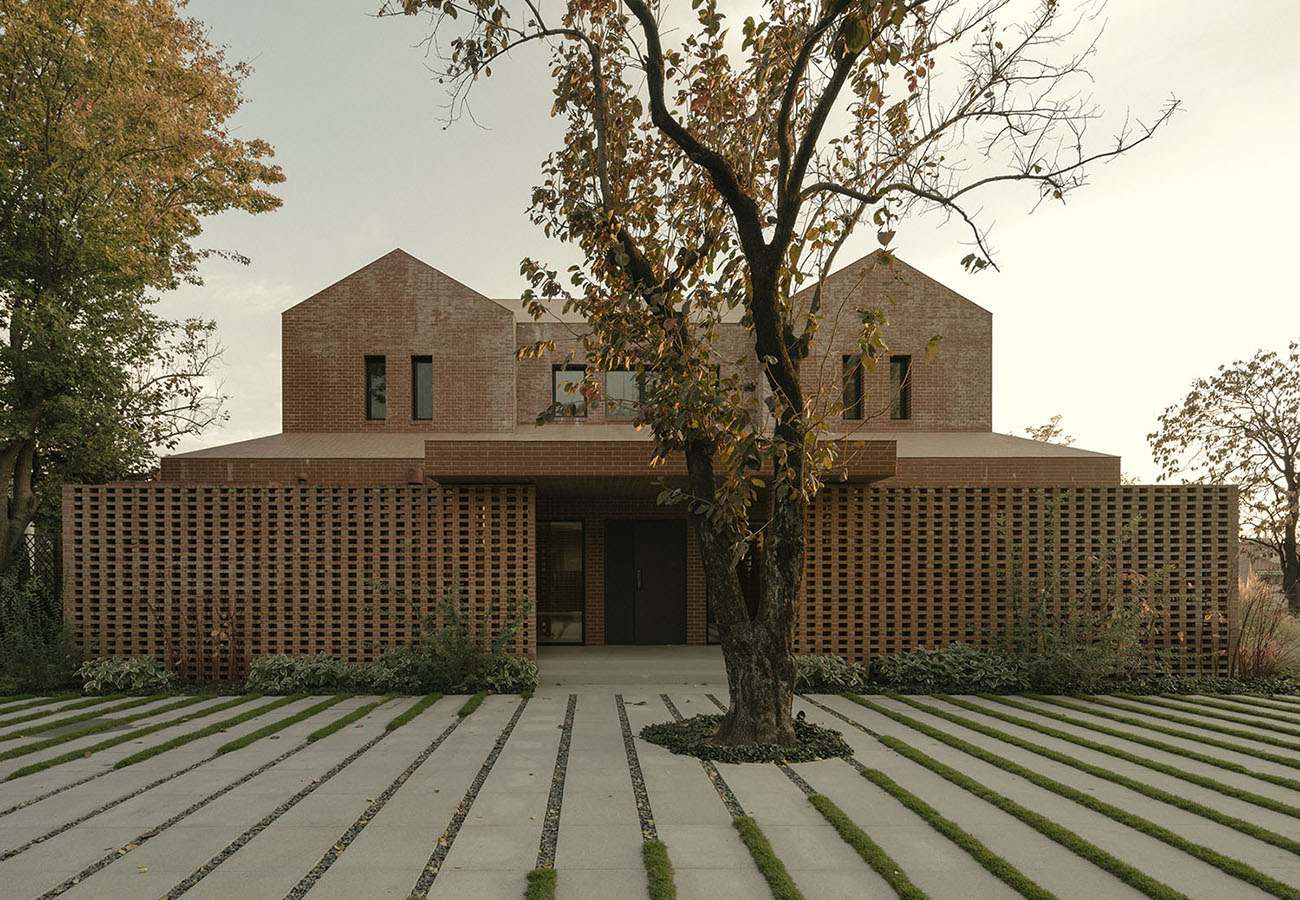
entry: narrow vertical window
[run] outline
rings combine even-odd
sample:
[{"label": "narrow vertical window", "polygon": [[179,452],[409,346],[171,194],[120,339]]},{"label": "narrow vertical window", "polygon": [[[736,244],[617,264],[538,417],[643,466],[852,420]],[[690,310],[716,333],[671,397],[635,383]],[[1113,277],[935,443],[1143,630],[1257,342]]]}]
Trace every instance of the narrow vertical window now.
[{"label": "narrow vertical window", "polygon": [[861,357],[857,355],[843,355],[842,360],[842,418],[846,420],[861,420],[863,416],[863,382]]},{"label": "narrow vertical window", "polygon": [[900,420],[911,419],[911,384],[910,380],[911,356],[905,355],[890,356],[890,395],[891,399],[890,412],[891,419]]},{"label": "narrow vertical window", "polygon": [[365,356],[366,391],[366,420],[386,420],[386,358],[382,356]]},{"label": "narrow vertical window", "polygon": [[634,419],[638,413],[643,399],[642,381],[637,372],[628,370],[612,370],[606,373],[606,419]]},{"label": "narrow vertical window", "polygon": [[412,420],[428,421],[433,419],[432,374],[432,356],[412,356],[411,361],[412,395]]},{"label": "narrow vertical window", "polygon": [[553,402],[560,406],[560,415],[583,417],[587,416],[587,400],[582,391],[585,377],[585,366],[572,366],[554,365],[553,370]]}]

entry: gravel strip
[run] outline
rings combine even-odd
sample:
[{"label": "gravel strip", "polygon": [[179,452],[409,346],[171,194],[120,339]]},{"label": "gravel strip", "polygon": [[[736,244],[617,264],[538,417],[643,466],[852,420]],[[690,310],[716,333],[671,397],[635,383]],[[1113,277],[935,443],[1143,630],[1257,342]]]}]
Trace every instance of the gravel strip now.
[{"label": "gravel strip", "polygon": [[[732,817],[743,817],[747,815],[742,806],[712,761],[700,759],[700,762],[710,780],[713,784],[721,800]],[[683,716],[667,694],[660,694],[661,699],[675,721],[681,721]]]},{"label": "gravel strip", "polygon": [[578,696],[570,693],[557,752],[551,787],[539,845],[537,868],[554,868],[557,842],[569,752]]},{"label": "gravel strip", "polygon": [[807,695],[799,694],[800,698],[812,705],[847,723],[874,738],[879,738],[880,734],[856,721]]},{"label": "gravel strip", "polygon": [[6,816],[63,792],[82,785],[108,774],[113,769],[109,769],[104,771],[91,774],[69,784],[51,790],[45,793],[20,802],[10,807],[0,811],[0,817]]},{"label": "gravel strip", "polygon": [[162,900],[172,900],[183,895],[283,815],[361,756],[393,732],[383,731],[339,762],[325,773],[311,782],[254,825],[250,827],[188,877],[177,884],[164,895]]},{"label": "gravel strip", "polygon": [[456,716],[446,727],[381,794],[374,798],[371,804],[331,846],[318,862],[285,896],[284,900],[297,900],[307,894],[396,793],[416,771],[443,743],[466,718]]},{"label": "gravel strip", "polygon": [[[773,763],[806,795],[812,795],[816,792],[809,783],[796,772],[785,761],[777,761]],[[705,696],[721,711],[726,712],[727,708],[714,694],[710,693]],[[856,764],[856,760],[849,758],[850,762]]]},{"label": "gravel strip", "polygon": [[626,757],[644,841],[657,841],[658,837],[651,806],[633,736],[622,695],[616,693],[615,701],[622,731]]},{"label": "gravel strip", "polygon": [[426,896],[450,850],[480,790],[530,699],[525,697],[520,702],[512,717],[502,730],[495,743],[458,806],[456,812],[439,838],[431,855],[413,889],[412,894],[422,897]]}]

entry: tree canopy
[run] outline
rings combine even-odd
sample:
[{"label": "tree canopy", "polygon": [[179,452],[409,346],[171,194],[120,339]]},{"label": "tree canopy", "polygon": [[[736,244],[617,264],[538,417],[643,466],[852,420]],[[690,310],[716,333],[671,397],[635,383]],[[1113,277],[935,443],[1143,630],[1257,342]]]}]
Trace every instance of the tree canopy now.
[{"label": "tree canopy", "polygon": [[1292,341],[1285,352],[1262,350],[1249,359],[1222,365],[1212,377],[1197,379],[1183,400],[1167,408],[1160,416],[1157,430],[1147,436],[1163,479],[1180,475],[1208,483],[1233,483],[1239,486],[1240,517],[1245,537],[1276,552],[1283,571],[1283,587],[1292,611],[1300,614],[1300,557],[1297,553],[1297,523],[1300,518],[1300,341]]},{"label": "tree canopy", "polygon": [[[632,367],[646,377],[643,423],[653,430],[659,455],[682,453],[687,461],[688,484],[665,497],[685,501],[697,534],[727,666],[732,703],[717,738],[724,743],[791,743],[792,632],[803,568],[805,512],[836,452],[828,438],[839,391],[817,391],[804,368],[829,317],[822,288],[850,234],[869,227],[881,249],[870,265],[889,267],[900,221],[930,209],[966,224],[972,246],[962,260],[970,271],[991,266],[992,255],[977,199],[987,190],[1018,184],[1029,188],[1032,202],[1061,199],[1084,183],[1091,165],[1141,145],[1172,114],[1176,102],[1097,147],[1085,132],[1098,114],[1086,99],[1088,43],[1071,53],[1061,45],[1081,24],[1054,1],[768,0],[733,27],[716,0],[693,0],[690,10],[651,0],[570,0],[545,9],[536,0],[401,0],[384,5],[384,13],[431,14],[430,46],[442,62],[453,118],[462,110],[470,87],[519,46],[540,40],[550,45],[555,114],[567,122],[562,146],[547,156],[530,214],[549,236],[578,245],[584,262],[562,272],[533,259],[524,262],[530,308],[539,314],[553,301],[582,314],[590,325],[582,347],[593,368]],[[865,366],[886,352],[887,296],[861,300],[848,322]],[[717,325],[735,313],[749,332],[744,360],[726,357]],[[738,571],[743,561],[758,574],[757,597],[746,598]],[[751,360],[758,376],[742,375]]]},{"label": "tree canopy", "polygon": [[183,17],[173,0],[0,0],[0,330],[0,478],[8,489],[6,515],[0,518],[0,566],[7,563],[35,510],[42,479],[104,477],[148,468],[151,451],[214,420],[219,404],[208,377],[219,349],[208,321],[169,322],[151,311],[151,292],[197,280],[197,263],[213,251],[196,245],[202,217],[233,208],[256,213],[276,208],[280,201],[265,188],[284,179],[267,142],[236,138],[225,124],[242,103],[240,87],[249,70],[209,42],[200,23]]}]

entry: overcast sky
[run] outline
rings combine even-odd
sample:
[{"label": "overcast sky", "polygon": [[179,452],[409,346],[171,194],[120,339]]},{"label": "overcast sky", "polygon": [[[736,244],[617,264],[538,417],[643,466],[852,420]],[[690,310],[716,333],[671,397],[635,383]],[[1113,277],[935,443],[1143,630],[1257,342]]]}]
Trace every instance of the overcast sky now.
[{"label": "overcast sky", "polygon": [[[1150,117],[1171,94],[1186,107],[1154,141],[1093,173],[1092,182],[1068,201],[1027,215],[1032,198],[1017,192],[986,203],[1001,272],[963,273],[961,233],[925,219],[901,226],[894,245],[902,257],[994,313],[994,428],[1012,434],[1059,414],[1080,447],[1123,455],[1124,470],[1150,481],[1155,474],[1145,439],[1161,409],[1183,397],[1195,376],[1300,336],[1300,300],[1295,270],[1300,183],[1293,170],[1300,141],[1300,118],[1288,107],[1300,91],[1293,41],[1300,30],[1300,4],[1289,0],[1111,0],[1098,52],[1091,63],[1096,99],[1114,116]],[[183,450],[280,431],[280,312],[397,246],[491,297],[518,297],[521,257],[566,258],[526,221],[525,208],[542,159],[559,136],[540,54],[522,54],[475,90],[475,118],[443,128],[443,90],[431,79],[419,47],[425,20],[371,18],[377,0],[191,0],[187,13],[209,24],[211,39],[256,68],[245,84],[247,103],[234,122],[239,135],[270,140],[287,175],[282,210],[265,215],[224,214],[209,221],[201,242],[251,256],[248,267],[217,260],[204,265],[205,286],[184,288],[162,299],[165,314],[215,317],[224,341],[230,420]],[[848,261],[872,248],[868,228],[840,257]]]}]

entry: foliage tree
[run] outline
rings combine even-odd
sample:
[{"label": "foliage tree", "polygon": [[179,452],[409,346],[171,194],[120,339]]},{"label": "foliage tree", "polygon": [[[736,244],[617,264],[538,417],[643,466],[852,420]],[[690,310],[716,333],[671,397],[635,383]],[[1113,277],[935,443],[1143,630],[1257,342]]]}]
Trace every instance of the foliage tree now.
[{"label": "foliage tree", "polygon": [[[821,287],[841,247],[859,225],[869,223],[883,251],[873,259],[887,267],[898,222],[913,213],[934,209],[966,224],[974,246],[963,262],[973,271],[990,265],[991,255],[976,203],[985,189],[1021,182],[1039,199],[1059,199],[1082,184],[1091,164],[1123,153],[1151,137],[1176,104],[1097,149],[1084,135],[1096,112],[1081,95],[1087,51],[1071,55],[1059,46],[1079,25],[1050,0],[1024,10],[1011,0],[768,0],[732,32],[716,0],[693,0],[690,13],[654,0],[567,0],[552,14],[534,0],[391,0],[382,13],[430,14],[429,45],[441,60],[453,117],[462,112],[469,87],[518,46],[539,41],[550,45],[555,114],[568,124],[562,145],[548,156],[530,215],[550,236],[578,245],[584,261],[563,273],[528,259],[521,268],[532,285],[525,298],[535,313],[558,301],[590,323],[584,346],[591,368],[631,367],[648,375],[642,423],[652,429],[659,457],[683,453],[689,470],[686,487],[666,497],[684,501],[698,538],[733,701],[716,738],[723,744],[792,743],[792,638],[803,566],[805,514],[835,451],[825,437],[829,407],[807,392],[801,372],[824,316]],[[747,384],[734,360],[718,358],[718,324],[737,308],[750,337],[761,381]],[[868,365],[885,349],[880,298],[859,309],[853,327]],[[756,549],[758,596],[747,604],[738,573],[739,561]]]},{"label": "foliage tree", "polygon": [[241,104],[240,84],[249,71],[208,42],[200,22],[182,17],[174,0],[0,0],[0,331],[0,476],[8,500],[0,520],[0,567],[9,564],[36,509],[41,486],[65,477],[92,478],[148,469],[152,449],[202,428],[219,414],[219,401],[210,384],[211,367],[219,352],[210,322],[169,322],[152,311],[150,292],[196,279],[196,264],[210,252],[194,246],[202,216],[234,208],[256,213],[280,204],[264,187],[284,180],[266,142],[233,138],[224,124]]},{"label": "foliage tree", "polygon": [[1030,439],[1041,442],[1058,444],[1064,446],[1071,446],[1075,441],[1074,437],[1066,434],[1061,424],[1062,414],[1056,414],[1050,418],[1048,422],[1041,425],[1024,428],[1024,432]]},{"label": "foliage tree", "polygon": [[1161,413],[1157,430],[1148,436],[1155,460],[1162,468],[1161,480],[1183,474],[1208,483],[1236,483],[1239,487],[1240,517],[1246,538],[1276,553],[1282,568],[1284,590],[1292,613],[1300,613],[1300,556],[1297,552],[1297,523],[1300,518],[1300,341],[1292,341],[1285,353],[1260,350],[1251,359],[1220,366],[1216,375],[1195,380],[1186,398]]}]

